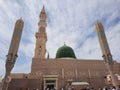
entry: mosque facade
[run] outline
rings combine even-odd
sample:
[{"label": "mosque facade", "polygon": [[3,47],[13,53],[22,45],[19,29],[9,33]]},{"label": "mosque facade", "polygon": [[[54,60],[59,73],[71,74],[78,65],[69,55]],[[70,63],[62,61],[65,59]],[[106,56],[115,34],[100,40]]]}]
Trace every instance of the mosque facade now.
[{"label": "mosque facade", "polygon": [[[72,90],[74,87],[76,90],[80,89],[79,90],[84,87],[93,87],[97,90],[97,88],[101,87],[108,86],[112,85],[112,82],[111,77],[108,70],[106,66],[106,63],[109,64],[113,63],[114,65],[113,64],[112,70],[116,79],[118,83],[119,86],[120,84],[120,63],[117,62],[113,60],[112,62],[112,59],[111,52],[110,52],[104,32],[104,30],[103,26],[101,22],[97,21],[95,25],[96,29],[98,35],[101,48],[101,49],[103,53],[103,58],[106,60],[78,59],[76,57],[74,51],[71,47],[65,44],[59,48],[58,48],[55,59],[49,57],[49,55],[47,58],[45,57],[46,53],[46,48],[47,36],[46,29],[47,25],[46,20],[47,16],[45,10],[44,6],[39,16],[40,20],[38,23],[38,31],[35,35],[36,39],[35,53],[33,58],[32,59],[31,72],[27,74],[23,73],[13,73],[11,74],[11,78],[12,78],[9,84],[8,90],[48,90],[46,89],[52,90],[53,88],[57,90],[66,89]],[[108,60],[109,58],[110,62]]]}]

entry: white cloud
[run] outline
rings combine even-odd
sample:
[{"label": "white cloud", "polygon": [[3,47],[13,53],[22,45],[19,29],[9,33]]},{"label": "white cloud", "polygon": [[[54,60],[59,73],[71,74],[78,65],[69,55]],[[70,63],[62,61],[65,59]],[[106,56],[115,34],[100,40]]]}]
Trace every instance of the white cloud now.
[{"label": "white cloud", "polygon": [[[1,69],[4,65],[3,60],[8,51],[14,27],[15,20],[22,16],[24,21],[24,29],[20,46],[19,51],[19,57],[14,69],[12,72],[27,72],[27,70],[30,66],[31,60],[34,55],[35,42],[35,34],[38,30],[39,13],[44,3],[47,14],[47,29],[46,29],[48,37],[47,45],[47,49],[49,52],[51,58],[54,58],[56,53],[57,49],[65,43],[73,48],[76,54],[77,58],[92,59],[101,59],[102,54],[100,48],[97,35],[94,27],[96,19],[100,20],[104,25],[109,45],[114,58],[115,59],[119,62],[120,62],[120,55],[119,57],[120,51],[119,41],[120,33],[120,21],[115,19],[120,19],[119,17],[120,13],[119,10],[120,6],[119,5],[120,1],[118,0],[85,0],[77,0],[73,1],[67,0],[58,0],[60,1],[54,0],[50,1],[50,0],[39,1],[39,0],[35,1],[31,0],[18,1],[12,0],[15,2],[1,0],[0,3],[0,28],[1,26],[0,33],[0,46],[1,54],[0,58],[2,62],[0,66]],[[22,64],[23,68],[23,70],[19,69],[19,68]],[[2,70],[3,74],[4,72],[4,67]],[[24,65],[27,63],[29,65]]]}]

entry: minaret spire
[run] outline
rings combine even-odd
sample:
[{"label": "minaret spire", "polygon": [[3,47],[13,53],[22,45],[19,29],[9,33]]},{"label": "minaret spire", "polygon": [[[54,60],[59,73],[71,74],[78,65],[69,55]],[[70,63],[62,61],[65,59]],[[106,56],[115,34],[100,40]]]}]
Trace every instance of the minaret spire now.
[{"label": "minaret spire", "polygon": [[41,10],[39,18],[42,20],[46,20],[46,16],[45,7],[43,6],[42,10]]},{"label": "minaret spire", "polygon": [[44,4],[42,10],[45,10]]},{"label": "minaret spire", "polygon": [[102,23],[97,20],[96,24],[95,25],[96,31],[98,35],[99,41],[103,56],[102,56],[105,61],[105,63],[109,72],[109,73],[111,76],[113,86],[115,86],[117,90],[118,88],[118,84],[113,72],[113,67],[114,65],[113,60],[109,47],[106,36],[104,31],[104,27],[103,27]]},{"label": "minaret spire", "polygon": [[46,28],[47,24],[46,23],[46,14],[44,6],[43,7],[41,11],[39,16],[40,20],[38,23],[38,32],[36,34],[36,41],[35,54],[35,58],[45,58],[46,50],[46,43],[47,39]]}]

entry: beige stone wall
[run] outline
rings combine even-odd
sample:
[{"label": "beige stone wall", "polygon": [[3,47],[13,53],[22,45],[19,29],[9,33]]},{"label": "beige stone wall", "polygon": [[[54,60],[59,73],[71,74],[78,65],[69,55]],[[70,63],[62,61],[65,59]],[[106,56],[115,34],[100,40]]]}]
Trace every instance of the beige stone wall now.
[{"label": "beige stone wall", "polygon": [[[67,81],[71,80],[74,81],[85,81],[89,82],[91,86],[97,86],[95,87],[104,86],[105,84],[105,79],[104,77],[110,73],[108,71],[103,60],[84,60],[68,59],[39,59],[33,58],[32,67],[31,73],[35,73],[41,77],[42,79],[43,75],[56,75],[60,76],[58,78],[59,85],[57,86],[60,87],[60,88],[67,84]],[[119,64],[115,62],[114,63],[114,71],[115,75],[116,73],[120,75],[120,71],[119,73],[120,67],[119,69],[120,65],[120,64]]]},{"label": "beige stone wall", "polygon": [[15,78],[16,79],[21,79],[26,78],[30,75],[29,74],[21,73],[13,73],[9,76],[13,79]]},{"label": "beige stone wall", "polygon": [[[86,60],[80,59],[82,60],[70,59],[39,59],[33,58],[31,70],[31,73],[27,74],[13,74],[10,76],[14,79],[13,80],[10,85],[11,85],[12,88],[14,88],[14,86],[12,86],[12,83],[16,83],[17,86],[16,87],[19,87],[19,84],[17,85],[17,83],[23,83],[21,81],[25,80],[25,84],[23,86],[21,85],[20,87],[27,87],[34,88],[35,86],[40,88],[41,90],[43,89],[45,76],[51,76],[47,78],[55,78],[53,76],[57,76],[57,83],[58,89],[61,89],[63,87],[68,87],[68,85],[67,85],[69,81],[73,81],[77,82],[84,81],[88,82],[90,85],[91,86],[95,87],[96,89],[101,86],[102,88],[105,84],[106,86],[105,79],[105,75],[108,75],[109,73],[107,69],[103,60]],[[114,62],[114,73],[120,75],[120,63]],[[36,83],[39,83],[39,85],[37,86],[36,85]],[[118,81],[119,83],[120,85],[120,81]],[[26,77],[27,75],[27,79]],[[30,83],[29,81],[30,79]],[[26,85],[28,86],[25,86]]]}]

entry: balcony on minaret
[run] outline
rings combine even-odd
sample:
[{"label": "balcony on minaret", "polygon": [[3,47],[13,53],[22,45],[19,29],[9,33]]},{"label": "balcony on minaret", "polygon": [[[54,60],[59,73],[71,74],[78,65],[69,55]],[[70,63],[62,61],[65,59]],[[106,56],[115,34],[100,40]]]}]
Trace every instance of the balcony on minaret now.
[{"label": "balcony on minaret", "polygon": [[36,35],[36,39],[39,38],[37,39],[41,38],[45,39],[46,42],[47,40],[47,34],[46,33],[42,33],[36,32],[35,37]]},{"label": "balcony on minaret", "polygon": [[46,27],[47,25],[45,20],[41,20],[38,22],[38,26],[41,27]]}]

